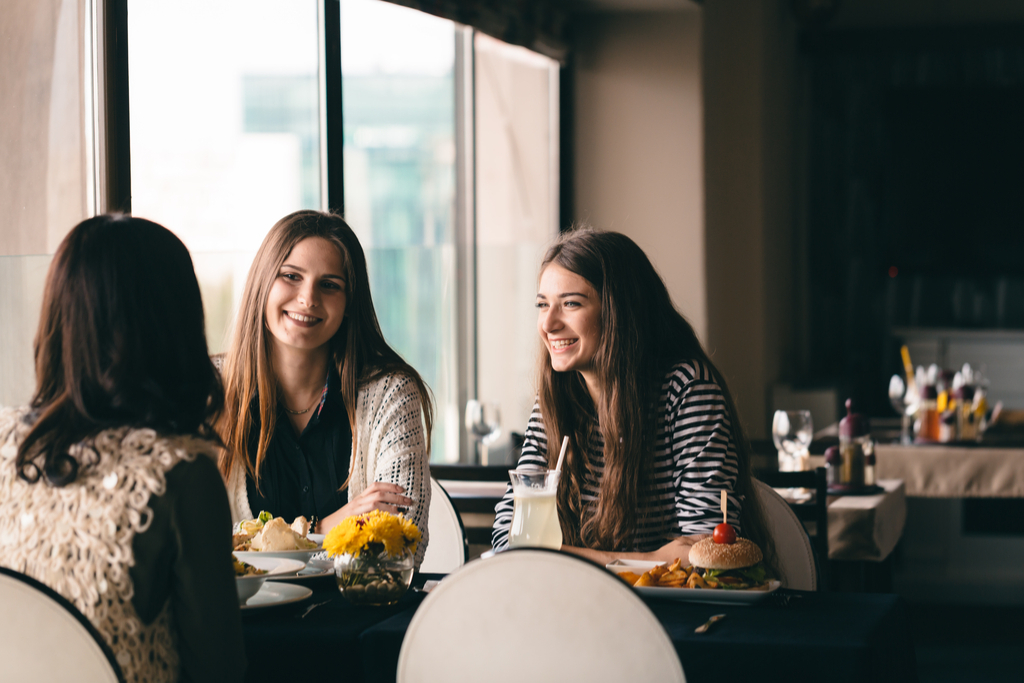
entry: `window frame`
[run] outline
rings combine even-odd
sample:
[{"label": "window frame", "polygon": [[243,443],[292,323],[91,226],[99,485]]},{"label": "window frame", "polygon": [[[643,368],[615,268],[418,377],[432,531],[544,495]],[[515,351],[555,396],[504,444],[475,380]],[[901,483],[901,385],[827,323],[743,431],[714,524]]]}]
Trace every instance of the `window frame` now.
[{"label": "window frame", "polygon": [[[93,70],[86,75],[87,115],[94,135],[90,145],[90,193],[93,214],[132,211],[128,43],[128,0],[85,0],[89,25],[86,29],[92,50]],[[456,173],[455,227],[456,270],[456,394],[459,411],[458,464],[475,464],[475,444],[462,425],[462,412],[468,400],[478,398],[476,213],[474,28],[455,22],[455,101]],[[341,37],[341,0],[317,0],[321,210],[343,213],[345,209]],[[558,139],[551,149],[555,188],[559,198],[555,212],[560,226],[567,225],[572,216],[571,169],[563,154],[572,151],[565,114],[571,102],[566,64],[562,64],[553,100],[558,103],[551,129]]]}]

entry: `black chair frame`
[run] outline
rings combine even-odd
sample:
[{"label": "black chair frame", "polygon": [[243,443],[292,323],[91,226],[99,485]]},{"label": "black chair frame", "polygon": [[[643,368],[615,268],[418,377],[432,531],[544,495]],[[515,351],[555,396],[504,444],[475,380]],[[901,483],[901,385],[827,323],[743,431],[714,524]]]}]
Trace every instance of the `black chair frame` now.
[{"label": "black chair frame", "polygon": [[814,470],[787,472],[775,470],[761,470],[755,473],[756,478],[773,488],[805,488],[813,491],[813,497],[810,501],[801,503],[789,502],[790,506],[801,522],[814,522],[815,531],[814,535],[809,534],[817,565],[819,581],[819,590],[825,590],[829,585],[827,494],[826,472],[824,467],[819,467]]}]

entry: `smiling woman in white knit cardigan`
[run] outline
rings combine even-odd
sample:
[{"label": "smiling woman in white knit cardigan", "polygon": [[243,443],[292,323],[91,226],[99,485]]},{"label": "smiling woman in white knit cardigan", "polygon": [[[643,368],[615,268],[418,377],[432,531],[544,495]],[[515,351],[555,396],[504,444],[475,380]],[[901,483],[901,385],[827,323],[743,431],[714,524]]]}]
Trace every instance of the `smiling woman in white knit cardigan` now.
[{"label": "smiling woman in white knit cardigan", "polygon": [[219,431],[227,447],[220,461],[235,521],[251,518],[264,510],[289,522],[301,514],[312,521],[312,529],[323,534],[347,516],[375,510],[402,512],[424,532],[415,557],[418,567],[427,545],[427,516],[430,494],[428,459],[432,409],[429,391],[417,372],[386,344],[373,307],[365,257],[356,235],[340,216],[306,209],[283,217],[266,236],[249,271],[231,346],[222,363],[226,398]]}]

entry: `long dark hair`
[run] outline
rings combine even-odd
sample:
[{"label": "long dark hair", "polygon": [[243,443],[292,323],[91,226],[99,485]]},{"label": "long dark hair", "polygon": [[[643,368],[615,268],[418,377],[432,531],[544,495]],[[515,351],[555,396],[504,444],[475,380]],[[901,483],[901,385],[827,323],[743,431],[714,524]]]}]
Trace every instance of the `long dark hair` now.
[{"label": "long dark hair", "polygon": [[43,477],[57,487],[75,481],[81,463],[69,454],[69,448],[104,429],[119,426],[148,427],[163,433],[188,433],[215,439],[212,423],[224,400],[221,386],[207,351],[202,300],[189,252],[175,234],[151,221],[124,215],[102,215],[80,222],[61,242],[47,275],[40,321],[34,344],[37,385],[31,404],[36,415],[34,424],[18,448],[17,465],[20,477],[32,483]]},{"label": "long dark hair", "polygon": [[[707,367],[723,393],[739,463],[736,492],[744,498],[741,520],[744,534],[759,544],[768,557],[773,550],[753,491],[749,466],[750,450],[725,380],[708,357],[690,323],[677,311],[663,282],[643,250],[624,234],[580,228],[564,233],[545,255],[541,272],[553,263],[588,280],[598,294],[601,310],[601,336],[593,362],[602,389],[600,405],[595,405],[579,372],[554,372],[547,352],[540,353],[539,401],[549,444],[560,444],[565,434],[570,439],[558,494],[559,511],[566,543],[615,550],[631,542],[640,521],[637,516],[653,477],[654,444],[657,426],[655,407],[666,372],[676,363],[693,359]],[[581,487],[588,474],[585,454],[595,416],[604,440],[604,470],[597,505],[590,511],[582,500]],[[552,467],[559,449],[551,447],[547,456]]]},{"label": "long dark hair", "polygon": [[[278,386],[272,369],[265,313],[271,287],[282,265],[297,243],[312,237],[322,238],[337,247],[341,255],[347,300],[343,322],[330,342],[332,362],[340,377],[340,388],[350,423],[355,451],[358,435],[355,418],[359,386],[392,372],[406,374],[415,384],[423,407],[428,453],[433,419],[432,403],[429,391],[418,373],[385,342],[372,302],[365,255],[356,235],[339,215],[312,210],[301,210],[284,217],[273,226],[261,245],[248,274],[234,333],[224,365],[226,405],[219,427],[226,449],[220,461],[221,472],[226,476],[240,463],[258,486],[260,473],[276,424]],[[250,440],[258,428],[255,464],[249,459]]]}]

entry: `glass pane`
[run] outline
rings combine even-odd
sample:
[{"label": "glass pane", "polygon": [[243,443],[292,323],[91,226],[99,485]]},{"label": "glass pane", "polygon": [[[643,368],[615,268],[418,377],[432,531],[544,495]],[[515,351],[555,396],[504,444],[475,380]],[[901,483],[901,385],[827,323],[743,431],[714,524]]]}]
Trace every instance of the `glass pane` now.
[{"label": "glass pane", "polygon": [[271,226],[284,215],[301,208],[320,208],[317,0],[129,0],[129,69],[132,204],[133,214],[155,220],[178,234],[192,252],[206,307],[208,339],[212,353],[224,350],[231,321],[252,257]]},{"label": "glass pane", "polygon": [[45,279],[52,257],[48,255],[27,256],[0,256],[0,326],[0,406],[18,406],[28,404],[35,389],[33,342],[40,315]]},{"label": "glass pane", "polygon": [[455,27],[452,22],[378,0],[343,0],[341,6],[345,213],[366,251],[375,306],[386,339],[421,375],[434,392],[437,410],[431,459],[457,461],[459,428],[455,356],[455,254],[454,231],[455,171],[455,126],[454,97]]},{"label": "glass pane", "polygon": [[479,399],[500,405],[503,435],[488,448],[489,463],[508,462],[510,432],[524,432],[535,397],[534,376],[539,345],[534,306],[539,265],[546,248],[558,232],[557,100],[559,66],[551,59],[478,33],[474,38],[475,49],[477,305],[477,385]]}]

